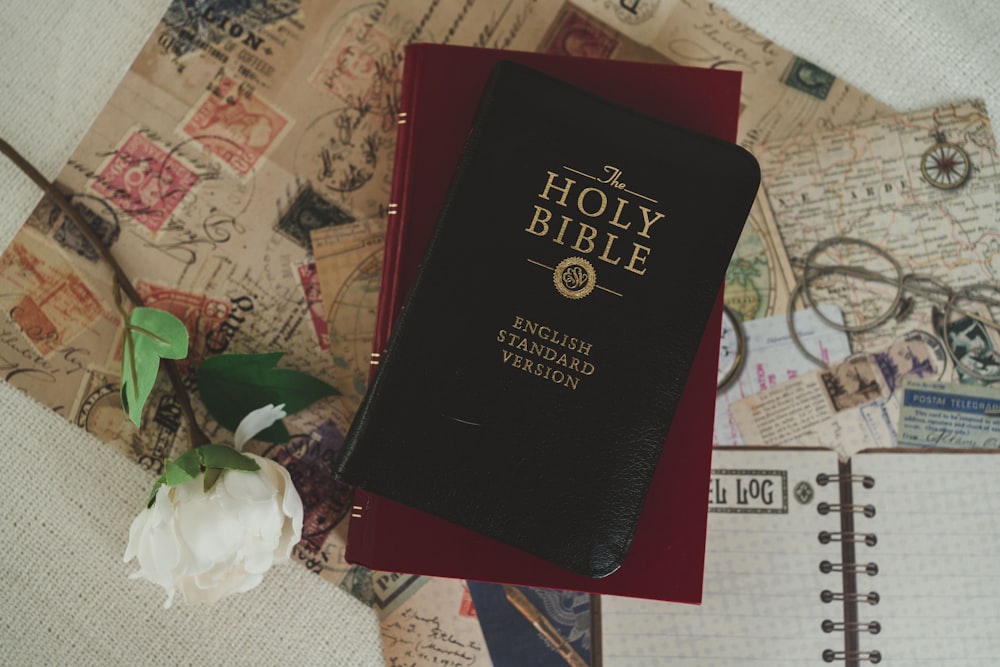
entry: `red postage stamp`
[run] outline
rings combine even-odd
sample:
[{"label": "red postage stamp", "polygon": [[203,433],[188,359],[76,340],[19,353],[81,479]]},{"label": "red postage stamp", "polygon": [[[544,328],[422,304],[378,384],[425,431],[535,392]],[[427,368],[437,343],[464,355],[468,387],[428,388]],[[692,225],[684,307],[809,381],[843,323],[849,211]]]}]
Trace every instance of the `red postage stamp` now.
[{"label": "red postage stamp", "polygon": [[347,22],[342,32],[334,41],[310,77],[309,82],[318,88],[346,102],[374,101],[383,91],[383,86],[395,78],[400,63],[398,42],[372,24],[367,23],[358,15]]},{"label": "red postage stamp", "polygon": [[320,350],[330,350],[330,335],[329,326],[325,316],[320,288],[320,282],[315,262],[307,262],[296,266],[298,278],[305,297],[306,303],[317,338]]},{"label": "red postage stamp", "polygon": [[183,132],[199,143],[241,175],[247,174],[290,125],[290,119],[257,93],[243,90],[236,81],[227,76],[222,76],[210,89],[183,124]]},{"label": "red postage stamp", "polygon": [[562,14],[550,31],[548,39],[543,42],[541,51],[550,54],[602,58],[610,58],[621,43],[617,34],[596,20],[590,19],[584,14],[574,8],[566,6]]},{"label": "red postage stamp", "polygon": [[33,344],[40,354],[45,356],[54,349],[60,343],[60,335],[56,326],[30,295],[24,295],[11,311],[11,317]]},{"label": "red postage stamp", "polygon": [[0,301],[39,353],[44,357],[66,343],[83,331],[104,312],[101,302],[68,262],[32,230],[22,229],[0,259]]},{"label": "red postage stamp", "polygon": [[462,592],[459,608],[459,615],[464,617],[473,618],[477,617],[473,600],[467,585],[463,581]]},{"label": "red postage stamp", "polygon": [[139,131],[133,131],[115,152],[90,186],[93,190],[104,197],[116,207],[153,232],[159,230],[185,196],[199,180],[198,175]]}]

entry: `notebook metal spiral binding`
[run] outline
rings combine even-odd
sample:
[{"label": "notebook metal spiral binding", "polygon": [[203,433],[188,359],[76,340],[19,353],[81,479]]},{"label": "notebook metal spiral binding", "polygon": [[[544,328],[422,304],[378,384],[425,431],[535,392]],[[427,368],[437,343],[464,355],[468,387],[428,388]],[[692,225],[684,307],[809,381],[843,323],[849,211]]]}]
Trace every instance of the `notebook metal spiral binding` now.
[{"label": "notebook metal spiral binding", "polygon": [[817,510],[821,515],[825,515],[831,512],[840,513],[846,511],[860,513],[864,514],[868,518],[875,516],[875,507],[870,504],[863,505],[851,504],[834,504],[823,502],[817,504]]},{"label": "notebook metal spiral binding", "polygon": [[817,476],[817,482],[820,486],[824,486],[830,483],[837,483],[844,478],[852,483],[861,483],[865,489],[869,489],[874,487],[875,482],[874,478],[868,475],[854,474],[840,475],[842,474],[830,474],[822,473]]},{"label": "notebook metal spiral binding", "polygon": [[879,621],[859,622],[836,622],[829,620],[824,620],[821,626],[824,632],[830,633],[837,631],[866,631],[872,634],[878,634],[881,629]]},{"label": "notebook metal spiral binding", "polygon": [[845,541],[862,542],[869,546],[874,546],[877,542],[877,536],[872,533],[864,533],[850,532],[852,533],[839,532],[821,531],[819,534],[819,540],[821,544],[828,544],[833,541]]},{"label": "notebook metal spiral binding", "polygon": [[880,598],[876,590],[865,593],[858,592],[855,578],[860,575],[874,576],[878,574],[878,564],[874,562],[858,562],[854,546],[862,544],[871,548],[877,544],[877,534],[853,530],[855,517],[874,518],[876,511],[874,505],[853,503],[852,486],[859,483],[865,489],[873,488],[876,482],[872,476],[846,473],[839,474],[819,474],[816,479],[818,486],[837,485],[841,487],[841,503],[817,502],[817,512],[822,516],[837,514],[841,520],[841,531],[819,531],[818,542],[824,545],[835,543],[841,544],[841,562],[824,559],[819,564],[819,570],[825,574],[841,573],[845,590],[836,592],[828,589],[821,591],[820,598],[826,604],[837,602],[843,603],[844,621],[824,619],[821,624],[821,631],[829,634],[840,632],[844,633],[844,650],[825,649],[821,657],[825,663],[842,662],[851,666],[865,663],[876,664],[881,662],[883,656],[879,650],[860,650],[857,637],[860,632],[875,635],[881,631],[881,623],[876,620],[864,621],[858,620],[858,604],[879,605]]},{"label": "notebook metal spiral binding", "polygon": [[835,651],[831,649],[825,649],[822,655],[824,661],[830,663],[838,661],[851,661],[855,662],[862,661],[866,661],[875,664],[881,662],[881,654],[878,650],[866,651]]},{"label": "notebook metal spiral binding", "polygon": [[828,603],[836,601],[845,601],[857,603],[860,602],[866,602],[871,605],[876,605],[880,601],[880,597],[878,593],[874,591],[866,593],[850,593],[838,592],[836,593],[829,590],[823,590],[820,595],[821,599],[824,603]]},{"label": "notebook metal spiral binding", "polygon": [[834,563],[828,560],[824,560],[820,562],[820,571],[825,574],[836,572],[852,574],[866,574],[870,576],[875,576],[878,572],[878,564],[873,562],[865,563],[856,563],[852,562]]}]

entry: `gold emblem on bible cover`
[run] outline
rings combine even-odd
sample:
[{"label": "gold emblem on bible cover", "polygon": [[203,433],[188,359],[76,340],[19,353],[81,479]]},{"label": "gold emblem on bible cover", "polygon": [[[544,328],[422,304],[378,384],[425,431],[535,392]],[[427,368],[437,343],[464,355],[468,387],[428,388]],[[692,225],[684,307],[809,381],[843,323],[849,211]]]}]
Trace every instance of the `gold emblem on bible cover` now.
[{"label": "gold emblem on bible cover", "polygon": [[582,257],[569,257],[558,263],[553,271],[553,280],[556,290],[562,295],[570,299],[581,299],[589,295],[597,285],[596,271],[591,263]]}]

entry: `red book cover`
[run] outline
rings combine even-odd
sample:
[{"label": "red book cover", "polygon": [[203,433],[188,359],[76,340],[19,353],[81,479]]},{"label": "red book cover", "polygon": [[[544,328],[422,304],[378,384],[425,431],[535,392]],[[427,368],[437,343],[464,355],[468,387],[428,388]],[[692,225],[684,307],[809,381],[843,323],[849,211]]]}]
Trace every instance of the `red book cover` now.
[{"label": "red book cover", "polygon": [[[356,489],[346,555],[348,561],[379,570],[694,603],[701,601],[722,292],[719,297],[691,370],[627,558],[618,570],[600,580],[577,574],[455,524],[361,489]],[[740,74],[736,72],[442,45],[414,44],[406,49],[393,189],[386,236],[386,251],[374,342],[376,353],[384,348],[431,237],[491,69],[499,59],[519,62],[635,110],[726,141],[735,141],[739,108]]]}]

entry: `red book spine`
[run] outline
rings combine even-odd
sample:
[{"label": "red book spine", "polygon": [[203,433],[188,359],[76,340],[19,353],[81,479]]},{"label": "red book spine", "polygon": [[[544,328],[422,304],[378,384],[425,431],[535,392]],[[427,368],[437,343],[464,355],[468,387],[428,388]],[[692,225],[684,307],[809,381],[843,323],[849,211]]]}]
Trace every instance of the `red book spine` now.
[{"label": "red book spine", "polygon": [[[415,121],[412,115],[412,101],[417,85],[419,51],[413,50],[405,59],[401,86],[400,107],[397,113],[397,131],[389,205],[386,214],[386,227],[382,274],[376,313],[369,377],[369,383],[377,372],[380,358],[389,340],[396,314],[406,295],[401,293],[399,264],[402,254],[403,234],[406,209],[408,176],[410,172],[412,126]],[[364,565],[372,556],[365,547],[372,544],[372,540],[366,539],[365,532],[374,529],[378,504],[371,502],[371,495],[361,489],[355,489],[348,532],[348,544],[345,555],[349,562]]]},{"label": "red book spine", "polygon": [[[397,114],[397,132],[390,199],[387,215],[384,258],[373,342],[373,361],[377,361],[389,339],[396,313],[406,295],[400,293],[398,264],[402,253],[401,246],[403,241],[404,218],[406,214],[407,184],[411,167],[409,163],[411,156],[411,128],[415,120],[412,115],[412,102],[417,84],[419,50],[409,52],[405,61],[401,87],[400,108]],[[377,364],[372,363],[372,376],[377,369]]]}]

